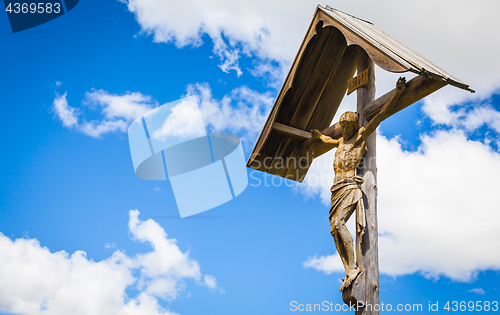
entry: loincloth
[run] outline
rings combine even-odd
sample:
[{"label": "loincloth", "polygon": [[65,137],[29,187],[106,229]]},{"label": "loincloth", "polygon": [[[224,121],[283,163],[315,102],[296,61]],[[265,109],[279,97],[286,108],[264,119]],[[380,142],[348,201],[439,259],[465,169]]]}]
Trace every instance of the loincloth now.
[{"label": "loincloth", "polygon": [[[355,209],[356,211],[357,233],[360,238],[363,236],[366,225],[364,206],[362,194],[361,185],[363,182],[363,178],[359,176],[354,176],[356,177],[345,179],[333,184],[331,191],[331,207],[329,217],[331,223],[333,217],[340,214],[345,217],[341,218],[345,223],[352,214]],[[345,209],[348,211],[341,211]]]}]

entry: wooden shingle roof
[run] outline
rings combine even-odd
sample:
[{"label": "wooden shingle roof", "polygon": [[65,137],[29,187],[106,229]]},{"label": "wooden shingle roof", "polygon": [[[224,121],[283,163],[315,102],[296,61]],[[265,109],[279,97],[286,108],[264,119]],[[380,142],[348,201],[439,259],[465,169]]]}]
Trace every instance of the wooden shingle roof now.
[{"label": "wooden shingle roof", "polygon": [[[318,6],[312,21],[258,140],[247,163],[248,167],[296,181],[302,181],[314,158],[329,150],[314,145],[308,130],[317,129],[333,137],[339,136],[339,126],[329,126],[347,90],[348,80],[352,78],[356,72],[358,56],[362,50],[382,69],[392,72],[412,72],[420,75],[408,82],[408,88],[401,97],[401,103],[398,110],[403,108],[448,84],[473,92],[468,85],[454,77],[377,28],[373,24],[329,7]],[[371,113],[366,115],[370,118],[390,96],[390,92],[374,102],[373,106],[369,106]],[[310,151],[314,147],[316,152]]]},{"label": "wooden shingle roof", "polygon": [[329,24],[340,30],[346,38],[348,45],[357,44],[361,46],[378,66],[388,71],[395,72],[403,72],[410,71],[419,74],[425,74],[439,80],[444,80],[448,84],[473,92],[468,85],[444,71],[433,63],[376,27],[370,22],[357,18],[353,16],[329,7],[323,8],[318,5],[317,13],[319,9],[323,13],[328,15],[331,19]]}]

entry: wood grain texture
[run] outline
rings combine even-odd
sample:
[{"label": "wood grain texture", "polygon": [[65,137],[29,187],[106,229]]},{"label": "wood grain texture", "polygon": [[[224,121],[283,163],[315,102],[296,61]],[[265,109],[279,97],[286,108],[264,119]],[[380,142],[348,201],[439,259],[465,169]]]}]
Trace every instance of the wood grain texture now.
[{"label": "wood grain texture", "polygon": [[[324,122],[334,115],[338,107],[336,103],[344,98],[343,80],[337,79],[337,75],[323,68],[325,62],[319,62],[320,58],[334,60],[341,54],[342,59],[334,71],[337,72],[340,66],[347,68],[344,64],[349,50],[359,45],[377,65],[388,71],[398,72],[411,71],[421,75],[408,82],[408,88],[401,97],[391,115],[430,94],[447,84],[451,84],[470,91],[466,84],[453,77],[424,58],[377,28],[370,23],[333,9],[326,9],[318,6],[311,23],[273,107],[247,163],[248,167],[282,176],[289,173],[286,167],[277,168],[277,163],[267,163],[269,167],[264,167],[263,160],[289,158],[316,157],[326,152],[330,149],[320,145],[314,152],[310,152],[311,139],[305,141],[295,138],[289,138],[272,130],[272,124],[276,122],[304,130],[314,129],[325,130]],[[370,120],[390,98],[392,91],[367,107],[367,116]],[[344,37],[347,48],[343,45],[328,46],[333,37],[337,38]],[[293,179],[299,181],[307,174],[308,167],[304,167]],[[344,74],[350,73],[345,69]]]},{"label": "wood grain texture", "polygon": [[258,138],[255,146],[251,154],[246,166],[256,169],[266,171],[262,169],[262,161],[265,157],[262,150],[271,134],[272,124],[274,122],[283,102],[286,98],[291,96],[290,89],[295,78],[300,62],[304,59],[303,57],[311,41],[316,40],[319,36],[318,31],[323,30],[323,22],[319,20],[319,18],[316,14],[312,21],[295,58],[293,62],[290,70],[280,91],[261,133]]},{"label": "wood grain texture", "polygon": [[320,26],[317,30],[318,34],[308,45],[303,58],[298,66],[297,74],[292,85],[292,97],[281,105],[285,110],[279,112],[276,121],[280,123],[293,126],[290,122],[294,116],[298,116],[297,111],[303,112],[309,110],[302,100],[309,98],[316,90],[314,89],[317,85],[326,84],[328,78],[331,74],[332,69],[337,65],[338,60],[343,53],[343,51],[347,45],[341,32],[331,27],[324,28]]},{"label": "wood grain texture", "polygon": [[404,72],[412,70],[412,65],[400,58],[390,50],[382,46],[370,37],[360,31],[348,20],[339,15],[337,11],[335,12],[319,7],[318,8],[319,20],[323,21],[325,26],[333,26],[341,31],[346,38],[348,45],[358,45],[364,49],[375,63],[384,70],[392,72]]},{"label": "wood grain texture", "polygon": [[329,7],[325,8],[318,6],[317,11],[323,12],[330,17],[330,21],[324,20],[324,25],[332,25],[340,29],[346,38],[349,45],[356,44],[361,46],[375,63],[382,68],[388,71],[395,72],[403,72],[410,71],[419,74],[426,74],[434,79],[444,81],[457,87],[474,93],[474,91],[465,83],[454,77],[419,54],[376,27],[372,23],[365,21]]},{"label": "wood grain texture", "polygon": [[304,141],[311,138],[312,137],[311,133],[303,130],[288,126],[275,122],[273,125],[273,130],[283,135]]},{"label": "wood grain texture", "polygon": [[[376,160],[376,130],[368,137],[367,144],[367,148],[363,157],[362,163],[358,166],[357,175],[364,177],[365,181],[362,186],[363,195],[365,207],[366,223],[366,229],[362,240],[357,236],[356,242],[357,246],[357,264],[364,272],[355,281],[349,290],[345,290],[343,294],[344,300],[347,304],[360,301],[371,305],[375,305],[379,304],[379,278],[378,255],[378,237],[377,214],[377,194],[376,179],[377,175]],[[370,71],[370,83],[357,90],[357,109],[359,114],[360,126],[365,126],[368,122],[365,112],[365,108],[375,100],[375,82],[374,71]],[[359,49],[358,70],[359,73],[373,66],[373,62],[365,52]],[[378,315],[379,312],[371,308],[362,307],[355,310],[355,315]]]},{"label": "wood grain texture", "polygon": [[[309,62],[301,65],[298,74],[301,79],[292,87],[293,95],[289,103],[283,103],[284,110],[280,111],[276,119],[276,122],[302,129],[306,127],[327,84],[335,69],[339,63],[347,45],[344,37],[341,32],[331,27],[327,27],[318,33],[322,34],[325,33],[330,35],[322,47],[311,42],[311,49],[308,53],[308,58]],[[284,137],[275,152],[270,168],[266,172],[283,177],[288,166],[283,161],[289,161],[299,142],[293,138]],[[313,58],[316,58],[315,63],[312,63]]]},{"label": "wood grain texture", "polygon": [[[399,98],[393,110],[390,114],[392,115],[427,96],[438,90],[446,85],[446,82],[432,79],[425,75],[421,75],[414,78],[407,82],[407,88]],[[383,105],[389,101],[396,91],[395,88],[370,104],[366,107],[364,112],[368,120],[371,120],[379,112]]]},{"label": "wood grain texture", "polygon": [[331,76],[319,100],[314,112],[307,125],[305,130],[316,129],[322,130],[330,126],[332,120],[343,99],[346,94],[347,86],[347,81],[352,78],[356,70],[356,52],[358,48],[357,46],[349,46],[345,51],[335,71]]},{"label": "wood grain texture", "polygon": [[[392,115],[418,101],[446,85],[445,82],[432,79],[423,74],[408,81],[406,90],[402,93],[394,107],[394,110],[390,113]],[[295,153],[295,158],[299,158],[308,156],[311,163],[313,159],[331,150],[330,146],[324,144],[317,139],[311,138],[299,144]],[[369,122],[390,99],[395,92],[395,89],[389,92],[372,102],[364,109],[364,114]],[[335,139],[339,139],[341,135],[340,124],[336,123],[320,132]],[[298,173],[296,177],[290,177],[290,179],[299,181],[304,178],[309,168],[304,166]]]},{"label": "wood grain texture", "polygon": [[[329,126],[347,90],[347,80],[353,76],[356,70],[356,46],[349,46],[345,51],[338,65],[335,69],[322,92],[321,96],[315,109],[311,114],[306,126],[304,126],[305,120],[300,126],[306,130],[317,129],[321,130]],[[298,163],[287,164],[285,176],[290,179],[296,180],[308,171],[306,168],[297,169]],[[291,144],[291,150],[286,154],[294,159],[302,157],[297,155],[295,153],[301,142],[296,142]]]},{"label": "wood grain texture", "polygon": [[368,84],[369,77],[369,73],[370,69],[368,69],[349,80],[348,81],[348,88],[347,95],[349,95],[353,92],[357,90],[359,88],[367,84]]},{"label": "wood grain texture", "polygon": [[[280,149],[280,145],[283,140],[288,138],[272,132],[272,125],[274,121],[284,124],[288,126],[293,115],[314,71],[317,67],[319,60],[325,49],[325,46],[329,41],[333,35],[335,41],[340,41],[343,35],[337,30],[332,35],[334,28],[323,28],[323,23],[320,22],[315,25],[311,25],[309,32],[315,34],[309,41],[306,46],[301,49],[300,58],[295,61],[293,67],[295,70],[293,75],[289,74],[282,90],[289,87],[282,99],[278,98],[260,136],[247,165],[252,168],[267,172],[270,168],[272,171],[273,160],[276,155],[282,156],[284,148]],[[300,78],[300,80],[295,80],[295,78]],[[264,159],[267,161],[265,164]]]},{"label": "wood grain texture", "polygon": [[[354,282],[353,284],[342,292],[343,301],[348,305],[358,305],[358,301],[374,305],[379,302],[378,253],[378,224],[376,207],[377,203],[377,188],[375,176],[371,171],[367,171],[364,175],[364,182],[362,186],[364,205],[365,203],[366,227],[362,242],[357,237],[356,242],[356,255],[358,259],[358,265],[365,270]],[[355,315],[373,315],[379,313],[369,308],[361,307],[355,311]]]}]

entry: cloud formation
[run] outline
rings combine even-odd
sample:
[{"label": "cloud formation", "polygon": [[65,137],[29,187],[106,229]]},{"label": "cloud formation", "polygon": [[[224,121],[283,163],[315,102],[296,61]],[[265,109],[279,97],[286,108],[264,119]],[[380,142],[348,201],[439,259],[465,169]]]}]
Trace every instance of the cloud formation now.
[{"label": "cloud formation", "polygon": [[472,289],[466,292],[476,293],[477,294],[484,295],[487,293],[481,288],[476,288]]},{"label": "cloud formation", "polygon": [[110,93],[101,89],[97,90],[93,89],[90,92],[86,92],[84,101],[83,102],[84,105],[93,107],[98,106],[102,109],[102,113],[106,119],[122,119],[126,121],[131,121],[147,112],[158,105],[150,96],[145,96],[138,92],[128,92],[123,95],[110,94]]},{"label": "cloud formation", "polygon": [[[499,269],[499,257],[491,249],[500,239],[498,234],[488,224],[498,224],[499,218],[495,212],[493,200],[496,174],[499,169],[498,152],[492,151],[487,142],[469,141],[466,134],[483,125],[498,132],[500,115],[494,108],[483,102],[500,88],[500,79],[497,74],[500,66],[496,59],[500,52],[500,41],[491,40],[491,30],[498,29],[500,21],[496,17],[500,2],[492,0],[465,1],[457,0],[403,2],[394,0],[340,0],[334,5],[339,9],[372,21],[375,25],[465,82],[478,92],[474,95],[449,86],[424,99],[423,111],[436,123],[453,127],[453,131],[441,131],[424,136],[421,147],[415,152],[404,151],[398,139],[378,138],[380,231],[381,271],[393,275],[420,272],[431,277],[443,275],[462,281],[470,281],[478,270]],[[254,58],[254,68],[249,71],[256,76],[268,76],[270,81],[277,82],[293,59],[310,21],[317,2],[303,1],[291,4],[281,1],[237,1],[209,0],[192,2],[121,0],[134,15],[144,34],[151,35],[155,42],[173,43],[179,47],[190,45],[197,47],[203,44],[202,38],[205,34],[211,37],[214,54],[221,58],[221,69],[227,72],[233,69],[239,77],[243,72],[237,60],[243,56]],[[258,93],[245,87],[237,88],[220,100],[214,98],[207,83],[188,86],[188,95],[194,95],[200,100],[204,118],[210,119],[211,129],[218,131],[224,130],[245,134],[248,141],[255,140],[273,101],[270,95]],[[305,188],[308,195],[319,195],[328,204],[332,172],[325,174],[317,159],[309,174],[317,173],[321,181],[310,183],[311,178],[306,178]],[[74,128],[80,110],[66,106],[64,95],[54,107],[66,127]],[[378,95],[393,88],[398,75],[390,74],[376,70]],[[340,265],[333,265],[331,257],[312,257],[305,265],[327,272],[338,270]],[[97,136],[108,130],[124,130],[121,125],[102,126],[98,123],[89,126],[86,134]],[[331,153],[322,157],[325,167],[331,167]],[[469,101],[476,105],[462,110],[455,106]],[[473,203],[479,195],[480,205]],[[433,218],[429,224],[424,218]],[[423,19],[433,23],[421,23]],[[471,219],[478,224],[470,224]]]},{"label": "cloud formation", "polygon": [[[134,15],[144,34],[152,35],[155,42],[173,43],[179,47],[188,45],[197,46],[203,45],[202,36],[207,34],[212,40],[214,53],[222,59],[221,68],[225,71],[234,70],[241,76],[241,70],[238,64],[238,57],[245,56],[253,57],[260,61],[257,65],[263,62],[276,61],[275,67],[288,67],[295,55],[311,20],[317,2],[308,0],[296,2],[292,5],[285,1],[244,0],[240,1],[214,0],[187,2],[152,0],[147,1],[131,0],[121,0]],[[335,3],[336,8],[372,22],[379,28],[404,43],[447,71],[468,83],[478,92],[475,97],[467,92],[457,93],[455,88],[447,88],[428,99],[441,98],[440,106],[446,106],[472,99],[479,100],[487,97],[500,88],[500,79],[496,74],[500,69],[500,64],[495,61],[500,52],[500,42],[491,39],[491,30],[499,29],[500,22],[496,17],[500,4],[494,0],[480,0],[473,2],[465,0],[445,0],[441,1],[425,0],[403,3],[396,0],[340,0]],[[396,82],[391,76],[381,75],[377,81],[384,92]],[[257,75],[263,70],[256,67],[252,72]],[[266,72],[279,74],[281,71],[269,70]],[[420,23],[424,19],[433,23]]]},{"label": "cloud formation", "polygon": [[[202,36],[206,34],[210,37],[213,47],[213,51],[221,60],[220,68],[226,72],[234,69],[238,77],[242,72],[237,60],[242,56],[254,55],[262,59],[276,59],[280,61],[291,60],[290,51],[295,51],[301,39],[296,34],[303,34],[309,18],[312,10],[308,3],[299,2],[291,6],[287,3],[256,1],[226,1],[222,0],[208,1],[181,2],[154,0],[147,1],[129,0],[119,0],[127,5],[128,10],[133,13],[140,26],[143,33],[153,36],[153,42],[173,43],[179,47],[190,45],[197,47],[203,43]],[[287,21],[287,12],[301,12],[300,16],[294,15],[297,20],[285,27],[280,23]]]},{"label": "cloud formation", "polygon": [[[151,246],[151,251],[131,257],[126,255],[123,251],[117,250],[108,258],[97,262],[87,258],[85,251],[77,251],[72,254],[62,251],[52,253],[48,248],[44,247],[35,239],[24,238],[12,240],[0,233],[0,299],[0,312],[20,314],[48,314],[52,315],[81,314],[114,314],[133,315],[137,314],[170,315],[176,314],[160,306],[160,300],[172,301],[176,299],[186,286],[185,280],[190,279],[211,289],[218,288],[215,276],[201,274],[199,262],[189,257],[189,253],[180,251],[175,239],[170,239],[162,227],[151,219],[140,221],[138,210],[130,210],[129,215],[129,229],[133,239]],[[133,287],[140,292],[135,296],[129,296],[126,290]]]},{"label": "cloud formation", "polygon": [[[106,134],[116,132],[126,132],[128,125],[132,120],[157,106],[157,103],[150,97],[137,92],[132,93],[128,92],[123,95],[110,94],[105,90],[93,90],[86,93],[81,107],[77,108],[69,106],[67,99],[67,93],[60,95],[56,94],[53,104],[53,109],[56,116],[62,122],[63,126],[73,129],[95,138],[100,138]],[[99,120],[86,121],[82,113],[85,106],[91,109],[99,108],[103,118]]]},{"label": "cloud formation", "polygon": [[[492,250],[500,240],[500,232],[497,227],[500,221],[496,198],[498,187],[497,179],[500,175],[500,154],[482,142],[468,140],[463,131],[451,130],[423,136],[421,145],[416,152],[403,151],[398,138],[388,140],[382,136],[377,136],[378,196],[379,247],[380,272],[390,275],[400,275],[418,273],[435,278],[443,275],[458,281],[472,281],[479,270],[500,270],[500,253]],[[307,260],[303,265],[326,273],[343,272],[339,256],[314,257]],[[321,195],[325,204],[329,204],[329,193]],[[329,185],[321,187],[324,191],[329,189]]]},{"label": "cloud formation", "polygon": [[273,96],[269,93],[259,93],[245,86],[234,89],[220,100],[213,98],[210,86],[205,83],[190,85],[187,88],[187,95],[196,97],[205,123],[211,132],[230,132],[238,135],[243,141],[252,142],[256,140],[263,126],[274,101]]},{"label": "cloud formation", "polygon": [[[230,132],[238,135],[243,141],[250,142],[255,141],[262,128],[274,101],[274,97],[269,92],[260,93],[245,86],[235,88],[221,99],[214,98],[210,87],[207,83],[188,85],[184,100],[172,108],[172,112],[163,123],[161,128],[151,135],[155,139],[163,140],[170,136],[203,135],[205,131],[201,129],[200,118],[204,123],[210,132]],[[92,90],[91,92],[87,92],[81,106],[76,108],[69,105],[65,94],[56,96],[53,103],[53,110],[56,116],[65,127],[76,130],[92,137],[99,138],[107,134],[115,132],[126,132],[129,124],[133,120],[149,111],[154,110],[160,105],[150,97],[137,92],[120,95],[112,94],[103,90]],[[102,118],[93,120],[89,122],[82,118],[84,110],[93,111],[99,110]],[[199,112],[202,112],[199,120]]]},{"label": "cloud formation", "polygon": [[440,124],[459,129],[463,129],[470,133],[484,126],[497,133],[500,133],[500,112],[495,109],[489,100],[481,102],[458,106],[442,106],[443,103],[438,103],[434,100],[432,100],[423,105],[423,111],[432,119],[435,124]]},{"label": "cloud formation", "polygon": [[[167,138],[171,137],[192,138],[205,136],[206,134],[203,120],[196,98],[192,97],[185,97],[177,104],[171,108],[170,107],[171,112],[162,123],[161,127],[151,132],[151,138],[165,142]],[[151,111],[146,115],[151,117],[155,114],[156,110]]]},{"label": "cloud formation", "polygon": [[62,95],[56,94],[56,98],[54,100],[53,104],[53,108],[55,113],[59,118],[64,126],[70,128],[78,125],[78,122],[76,109],[68,106],[67,98],[67,92]]}]

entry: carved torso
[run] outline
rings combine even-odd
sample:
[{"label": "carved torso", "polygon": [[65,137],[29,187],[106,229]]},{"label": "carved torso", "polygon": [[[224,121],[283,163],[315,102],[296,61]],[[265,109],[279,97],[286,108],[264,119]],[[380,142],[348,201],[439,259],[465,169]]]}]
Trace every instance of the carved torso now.
[{"label": "carved torso", "polygon": [[356,141],[362,136],[359,132],[350,138],[346,141],[341,137],[340,142],[335,154],[334,165],[335,178],[334,183],[338,182],[346,178],[352,178],[356,175],[355,172],[363,156],[366,149],[366,141]]}]

